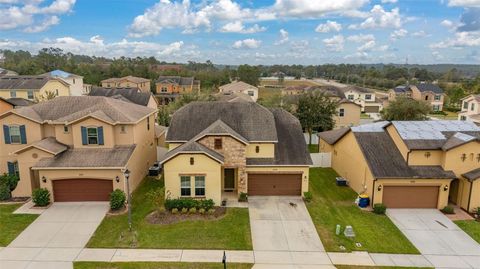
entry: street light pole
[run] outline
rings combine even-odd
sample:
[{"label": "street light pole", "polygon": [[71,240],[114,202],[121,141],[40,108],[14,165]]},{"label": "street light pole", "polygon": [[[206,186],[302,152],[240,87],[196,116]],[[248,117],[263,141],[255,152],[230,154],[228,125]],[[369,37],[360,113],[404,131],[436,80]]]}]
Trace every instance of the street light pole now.
[{"label": "street light pole", "polygon": [[129,182],[130,172],[127,168],[124,172],[127,188],[127,194],[128,200],[127,204],[128,214],[128,221],[129,229],[131,232],[132,228],[132,224],[131,207],[131,198],[130,187]]}]

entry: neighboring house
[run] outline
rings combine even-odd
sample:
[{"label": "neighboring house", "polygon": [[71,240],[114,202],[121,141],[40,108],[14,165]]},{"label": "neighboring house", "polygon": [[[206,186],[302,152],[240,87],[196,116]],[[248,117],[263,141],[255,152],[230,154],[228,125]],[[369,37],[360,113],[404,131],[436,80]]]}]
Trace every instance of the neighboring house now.
[{"label": "neighboring house", "polygon": [[0,76],[18,76],[18,73],[13,71],[1,68],[0,69]]},{"label": "neighboring house", "polygon": [[63,80],[47,76],[2,76],[0,79],[0,96],[6,99],[11,98],[21,98],[33,101],[49,93],[53,93],[57,96],[70,96],[70,85]]},{"label": "neighboring house", "polygon": [[247,95],[251,97],[255,103],[258,99],[258,88],[242,81],[234,81],[234,82],[224,85],[220,86],[219,88],[219,92],[222,93],[242,93]]},{"label": "neighboring house", "polygon": [[388,94],[388,100],[390,101],[394,100],[398,96],[405,96],[413,99],[419,101],[423,101],[428,103],[433,111],[442,111],[444,102],[445,95],[443,90],[438,85],[429,83],[421,83],[416,85],[398,86],[390,90]]},{"label": "neighboring house", "polygon": [[0,97],[0,114],[2,114],[7,111],[12,110],[15,106],[14,104],[6,99]]},{"label": "neighboring house", "polygon": [[70,96],[79,96],[84,95],[88,92],[85,92],[84,88],[83,77],[78,75],[73,74],[60,70],[56,70],[49,72],[41,75],[44,76],[49,76],[55,78],[60,79],[69,84],[70,92]]},{"label": "neighboring house", "polygon": [[166,137],[166,132],[168,128],[167,127],[156,124],[155,125],[155,131],[156,145],[159,147],[164,147],[164,148],[168,147],[165,141]]},{"label": "neighboring house", "polygon": [[53,201],[108,201],[111,190],[118,189],[126,191],[126,185],[123,173],[127,168],[131,171],[130,182],[130,190],[134,190],[146,174],[149,168],[156,160],[155,131],[155,110],[128,102],[105,97],[77,96],[73,97],[60,97],[31,106],[10,110],[0,115],[1,134],[0,147],[0,173],[18,174],[20,178],[17,188],[12,192],[15,197],[31,196],[32,190],[40,187],[49,189]]},{"label": "neighboring house", "polygon": [[168,76],[159,76],[156,82],[156,96],[158,97],[161,104],[167,104],[173,101],[181,95],[197,92],[196,93],[200,92],[200,81],[194,79],[194,77]]},{"label": "neighboring house", "polygon": [[105,88],[95,87],[90,90],[89,96],[102,96],[114,98],[134,103],[135,104],[148,107],[157,110],[158,108],[158,104],[156,99],[151,92],[142,92],[137,88],[115,88],[113,89],[109,88]]},{"label": "neighboring house", "polygon": [[33,101],[21,98],[10,98],[6,100],[15,106],[13,107],[16,108],[28,106],[30,106],[36,103]]},{"label": "neighboring house", "polygon": [[169,145],[169,151],[161,161],[164,167],[165,189],[168,198],[187,197],[213,199],[217,205],[228,196],[246,193],[251,196],[258,195],[289,195],[300,196],[308,190],[310,158],[299,121],[294,116],[282,109],[268,109],[253,102],[193,102],[176,111],[173,115],[167,134],[166,141]]},{"label": "neighboring house", "polygon": [[480,206],[480,128],[471,122],[437,120],[439,121],[404,121],[380,122],[320,133],[320,152],[331,152],[332,168],[348,181],[350,187],[360,194],[365,193],[371,198],[372,204],[383,203],[389,208],[443,208],[451,202],[470,212]]},{"label": "neighboring house", "polygon": [[105,88],[136,88],[140,89],[140,91],[148,93],[151,92],[151,81],[148,79],[138,77],[130,76],[124,76],[126,77],[116,78],[111,78],[104,80],[101,81],[101,86]]},{"label": "neighboring house", "polygon": [[92,84],[88,84],[84,83],[83,86],[83,91],[84,95],[88,95],[90,92],[93,86]]},{"label": "neighboring house", "polygon": [[217,99],[218,101],[231,102],[254,102],[254,101],[251,96],[248,95],[243,93],[219,93],[215,95],[214,95]]},{"label": "neighboring house", "polygon": [[383,108],[383,101],[376,97],[376,93],[374,91],[360,87],[354,86],[348,86],[342,89],[346,99],[360,105],[361,107],[361,111],[367,113],[376,113],[380,112]]},{"label": "neighboring house", "polygon": [[461,99],[461,107],[462,109],[458,117],[459,120],[476,122],[474,123],[480,124],[480,94],[473,94]]}]

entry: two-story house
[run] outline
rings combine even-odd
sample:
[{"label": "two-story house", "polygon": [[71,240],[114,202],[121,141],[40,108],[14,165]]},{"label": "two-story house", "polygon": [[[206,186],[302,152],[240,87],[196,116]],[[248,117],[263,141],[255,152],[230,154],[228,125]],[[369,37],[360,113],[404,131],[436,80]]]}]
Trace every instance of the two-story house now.
[{"label": "two-story house", "polygon": [[101,96],[113,98],[118,99],[129,102],[139,105],[148,107],[157,110],[158,108],[158,103],[156,99],[151,92],[142,92],[135,88],[107,88],[93,87],[90,91],[88,95],[91,96]]},{"label": "two-story house", "polygon": [[219,87],[219,92],[222,93],[226,94],[231,93],[229,94],[236,93],[242,93],[247,95],[251,97],[255,103],[258,99],[258,88],[242,81],[235,81],[228,84],[223,85]]},{"label": "two-story house", "polygon": [[461,99],[461,111],[459,114],[458,119],[460,120],[467,121],[471,121],[477,124],[480,124],[480,94],[473,94]]},{"label": "two-story house", "polygon": [[140,89],[140,91],[149,93],[150,91],[151,93],[151,81],[148,79],[132,76],[124,76],[126,77],[116,78],[112,78],[106,79],[101,81],[101,86],[105,88],[136,88]]},{"label": "two-story house", "polygon": [[383,108],[383,102],[376,97],[376,93],[374,91],[364,88],[356,86],[348,86],[342,89],[346,99],[355,103],[361,106],[361,111],[367,113],[376,113],[380,112]]},{"label": "two-story house", "polygon": [[156,82],[156,96],[159,100],[160,104],[167,104],[173,101],[181,95],[183,94],[196,93],[200,92],[200,81],[194,79],[194,77],[168,76],[159,76]]},{"label": "two-story house", "polygon": [[397,96],[402,96],[410,98],[412,97],[412,91],[409,86],[405,86],[401,85],[389,90],[388,93],[388,101],[392,101],[396,99]]},{"label": "two-story house", "polygon": [[381,122],[320,133],[320,152],[331,152],[332,166],[336,172],[347,180],[350,186],[359,194],[367,194],[374,203],[383,203],[389,208],[443,208],[451,202],[470,212],[480,206],[480,127],[471,122],[461,121],[439,121],[403,121]]},{"label": "two-story house", "polygon": [[419,101],[423,101],[429,104],[433,111],[442,111],[444,102],[445,95],[443,90],[438,85],[429,83],[421,83],[414,85],[398,86],[390,90],[388,94],[388,100],[393,101],[398,96],[405,96],[413,99]]},{"label": "two-story house", "polygon": [[187,197],[213,199],[216,204],[232,196],[237,197],[241,192],[249,195],[291,195],[300,196],[308,190],[309,167],[312,163],[306,145],[300,123],[294,116],[282,109],[268,109],[254,102],[193,102],[174,112],[167,134],[166,141],[169,145],[169,151],[161,161],[163,165],[166,196],[172,198]]},{"label": "two-story house", "polygon": [[126,190],[126,184],[123,172],[127,169],[131,171],[130,182],[131,191],[135,188],[146,174],[148,169],[156,160],[155,130],[154,126],[156,110],[115,99],[104,97],[76,96],[74,97],[60,97],[34,105],[10,110],[0,115],[2,138],[0,142],[0,173],[18,174],[20,179],[17,187],[13,192],[13,196],[30,196],[33,189],[40,187],[50,189],[53,201],[107,201],[112,190],[117,189]]},{"label": "two-story house", "polygon": [[55,78],[48,76],[0,76],[0,97],[7,99],[10,98],[21,98],[33,101],[33,100],[42,99],[42,97],[49,93],[58,96],[70,96],[70,89],[69,84],[60,79]]},{"label": "two-story house", "polygon": [[87,94],[86,90],[85,90],[83,81],[83,77],[78,75],[73,74],[60,70],[54,70],[52,71],[44,74],[41,76],[48,76],[62,80],[68,84],[69,84],[70,91],[70,95],[73,96],[79,96]]},{"label": "two-story house", "polygon": [[5,99],[1,97],[0,98],[0,114],[4,114],[3,113],[12,109],[21,107],[25,106],[29,106],[34,104],[34,102],[26,99],[20,98],[13,98]]}]

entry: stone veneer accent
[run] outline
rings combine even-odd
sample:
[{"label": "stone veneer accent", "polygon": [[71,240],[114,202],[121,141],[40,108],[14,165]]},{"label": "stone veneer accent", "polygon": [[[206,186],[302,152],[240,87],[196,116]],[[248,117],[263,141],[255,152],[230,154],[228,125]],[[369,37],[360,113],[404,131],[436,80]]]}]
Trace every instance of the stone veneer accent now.
[{"label": "stone veneer accent", "polygon": [[[237,189],[238,193],[243,192],[247,193],[247,185],[246,162],[246,145],[233,138],[229,136],[207,136],[198,141],[198,142],[203,145],[217,152],[218,152],[224,156],[224,168],[237,168]],[[222,149],[219,150],[214,148],[214,141],[217,137],[222,139]]]}]

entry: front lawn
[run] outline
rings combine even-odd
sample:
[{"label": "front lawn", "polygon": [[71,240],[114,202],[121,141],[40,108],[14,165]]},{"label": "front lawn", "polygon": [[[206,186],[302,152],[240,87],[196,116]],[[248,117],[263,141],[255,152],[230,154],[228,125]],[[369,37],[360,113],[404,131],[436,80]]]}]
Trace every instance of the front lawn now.
[{"label": "front lawn", "polygon": [[187,221],[179,223],[167,225],[149,224],[144,217],[155,210],[155,206],[148,197],[147,193],[151,190],[158,189],[163,187],[163,180],[158,180],[146,178],[138,188],[132,195],[132,214],[133,232],[128,232],[128,221],[127,214],[116,216],[107,216],[99,226],[87,245],[90,248],[139,248],[182,249],[216,249],[239,250],[251,250],[252,246],[248,210],[244,208],[228,208],[225,216],[218,220],[207,220]]},{"label": "front lawn", "polygon": [[[140,269],[138,268],[147,269],[215,269],[219,269],[224,268],[222,263],[196,263],[164,262],[118,262],[114,263],[104,262],[74,262],[74,269]],[[249,269],[253,266],[250,264],[228,263],[228,269]]]},{"label": "front lawn", "polygon": [[309,144],[308,147],[310,153],[319,153],[319,144]]},{"label": "front lawn", "polygon": [[455,221],[455,224],[458,226],[477,242],[480,243],[480,222],[473,220],[470,220],[466,221]]},{"label": "front lawn", "polygon": [[[331,251],[335,252],[342,251],[339,246],[344,246],[346,251],[355,251],[359,250],[378,253],[419,254],[419,252],[390,220],[386,215],[377,215],[373,213],[360,210],[354,203],[357,194],[351,189],[347,187],[338,187],[335,183],[335,178],[337,175],[333,169],[317,168],[312,168],[310,171],[310,191],[313,195],[313,201],[307,204],[308,209],[322,241],[327,251]],[[343,230],[346,225],[351,225],[356,233],[356,237],[354,240],[346,238],[343,234]],[[342,232],[340,236],[335,235],[336,224],[342,225]],[[361,248],[355,245],[356,242],[362,243]]]},{"label": "front lawn", "polygon": [[28,226],[38,217],[38,215],[28,214],[14,214],[12,213],[23,204],[4,204],[0,206],[0,246],[7,246],[12,241]]}]

